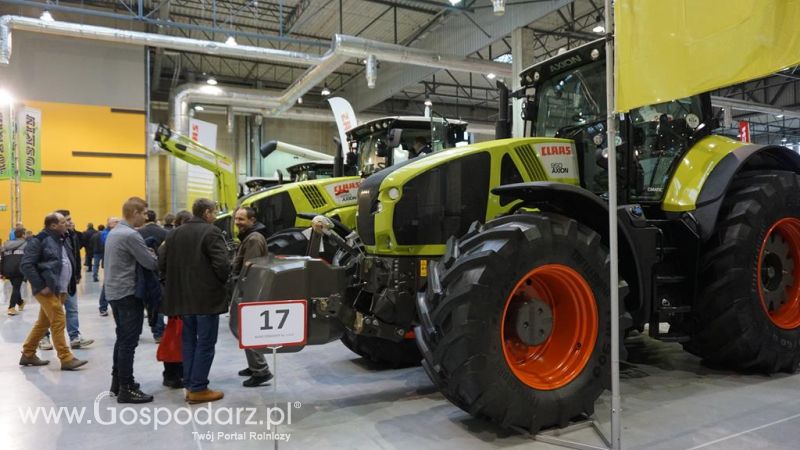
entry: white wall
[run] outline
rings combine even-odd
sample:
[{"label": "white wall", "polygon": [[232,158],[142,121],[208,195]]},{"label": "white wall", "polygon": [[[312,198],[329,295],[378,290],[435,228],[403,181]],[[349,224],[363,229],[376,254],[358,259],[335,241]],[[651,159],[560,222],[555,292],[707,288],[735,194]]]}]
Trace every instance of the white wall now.
[{"label": "white wall", "polygon": [[18,31],[12,31],[12,59],[8,66],[0,66],[0,85],[9,90],[17,99],[108,106],[114,108],[144,110],[145,98],[145,64],[143,47],[98,42]]}]

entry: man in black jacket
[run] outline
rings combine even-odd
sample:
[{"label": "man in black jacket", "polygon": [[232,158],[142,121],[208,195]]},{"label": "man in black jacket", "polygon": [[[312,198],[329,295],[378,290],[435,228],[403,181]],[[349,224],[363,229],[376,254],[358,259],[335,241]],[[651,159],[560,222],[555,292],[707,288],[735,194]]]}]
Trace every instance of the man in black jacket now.
[{"label": "man in black jacket", "polygon": [[87,272],[92,270],[92,261],[93,251],[91,245],[91,239],[97,232],[94,227],[92,223],[88,223],[87,228],[82,234],[82,239],[81,244],[85,251],[85,264]]},{"label": "man in black jacket", "polygon": [[[77,292],[70,292],[65,303],[67,328],[71,348],[76,349],[85,348],[91,345],[95,341],[92,339],[86,339],[81,335],[78,314],[78,305]],[[67,224],[67,229],[66,238],[69,242],[73,253],[73,272],[77,285],[81,280],[81,256],[80,252],[81,244],[81,239],[77,232],[69,210],[64,209],[55,211],[64,216]]]},{"label": "man in black jacket", "polygon": [[159,252],[158,266],[166,284],[162,313],[169,316],[181,315],[183,320],[182,347],[184,384],[187,390],[186,400],[191,403],[203,403],[218,400],[224,396],[222,392],[208,389],[208,375],[213,361],[219,325],[219,315],[228,311],[228,300],[225,286],[231,270],[224,238],[221,230],[212,224],[215,219],[216,209],[214,202],[207,199],[197,199],[192,208],[193,218],[170,232]]},{"label": "man in black jacket", "polygon": [[167,236],[168,231],[157,224],[157,215],[155,211],[151,210],[146,210],[146,221],[144,225],[137,230],[147,242],[147,238],[153,238],[156,247],[160,246]]},{"label": "man in black jacket", "polygon": [[[157,215],[155,211],[148,209],[145,214],[145,224],[137,229],[142,236],[148,246],[157,249],[163,242],[169,232],[157,224]],[[159,313],[157,317],[153,320],[153,324],[150,328],[155,342],[159,344],[165,329],[164,315]]]},{"label": "man in black jacket", "polygon": [[22,273],[30,282],[32,291],[40,305],[39,315],[23,346],[19,364],[23,366],[37,366],[46,365],[50,361],[42,360],[36,355],[37,345],[48,329],[52,330],[53,341],[63,370],[75,370],[88,362],[80,360],[71,353],[64,336],[65,322],[65,314],[63,305],[66,301],[68,293],[74,293],[76,289],[76,275],[73,269],[76,265],[69,240],[64,237],[67,230],[67,222],[62,214],[52,213],[45,217],[44,230],[29,241],[26,247],[21,264]]}]

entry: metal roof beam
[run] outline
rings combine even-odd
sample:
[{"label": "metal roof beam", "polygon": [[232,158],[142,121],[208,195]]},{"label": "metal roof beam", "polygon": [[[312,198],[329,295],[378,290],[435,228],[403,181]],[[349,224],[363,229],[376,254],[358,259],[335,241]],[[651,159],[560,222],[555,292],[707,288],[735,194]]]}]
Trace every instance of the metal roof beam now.
[{"label": "metal roof beam", "polygon": [[[551,0],[537,3],[517,6],[508,4],[506,14],[498,17],[483,11],[479,13],[466,12],[448,15],[442,27],[428,32],[426,36],[418,40],[412,47],[456,55],[469,55],[506,36],[509,30],[525,26],[571,2],[573,0]],[[407,86],[417,83],[440,70],[430,68],[389,63],[383,63],[378,71],[377,86],[373,89],[367,89],[365,76],[358,76],[349,81],[338,94],[349,100],[356,111],[364,110],[395,95]],[[476,23],[486,34],[474,32]]]}]

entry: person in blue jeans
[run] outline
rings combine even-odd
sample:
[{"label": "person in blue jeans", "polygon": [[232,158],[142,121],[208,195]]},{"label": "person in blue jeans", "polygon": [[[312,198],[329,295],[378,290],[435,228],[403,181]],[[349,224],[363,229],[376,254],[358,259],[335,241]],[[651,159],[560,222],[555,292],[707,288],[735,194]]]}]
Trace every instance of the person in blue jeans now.
[{"label": "person in blue jeans", "polygon": [[[78,349],[85,348],[94,343],[94,339],[87,339],[82,336],[80,331],[77,292],[69,293],[64,304],[66,316],[66,326],[72,349]],[[55,211],[59,214],[63,215],[67,224],[67,232],[65,236],[68,248],[73,254],[73,265],[72,269],[76,279],[76,284],[80,283],[81,277],[81,267],[80,240],[71,217],[70,210],[61,210]],[[44,350],[51,349],[50,332],[48,331],[39,343],[39,348]]]},{"label": "person in blue jeans", "polygon": [[212,224],[216,215],[216,204],[208,199],[197,199],[192,208],[193,218],[171,231],[159,251],[158,266],[166,285],[161,310],[167,316],[181,316],[183,323],[182,340],[183,380],[186,391],[186,401],[190,403],[204,403],[218,400],[224,397],[223,392],[209,389],[209,373],[215,354],[220,315],[228,310],[228,297],[226,287],[231,269],[224,237],[221,230]]},{"label": "person in blue jeans", "polygon": [[137,297],[137,270],[138,266],[151,271],[157,269],[156,259],[153,251],[146,246],[143,238],[136,230],[144,221],[147,203],[139,197],[131,197],[125,203],[122,209],[125,220],[119,222],[109,234],[106,241],[104,258],[105,262],[104,291],[111,308],[116,326],[115,331],[116,337],[113,353],[112,378],[110,392],[117,396],[117,403],[145,403],[153,401],[153,396],[142,392],[139,384],[135,382],[133,371],[135,352],[143,326],[145,304],[142,298]]}]

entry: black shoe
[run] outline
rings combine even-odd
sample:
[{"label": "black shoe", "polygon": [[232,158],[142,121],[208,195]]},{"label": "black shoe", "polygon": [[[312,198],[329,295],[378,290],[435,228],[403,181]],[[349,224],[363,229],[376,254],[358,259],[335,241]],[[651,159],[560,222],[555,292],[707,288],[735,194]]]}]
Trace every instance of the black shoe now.
[{"label": "black shoe", "polygon": [[148,394],[143,393],[138,387],[134,387],[134,385],[129,385],[131,386],[120,387],[119,395],[117,397],[117,403],[147,403],[153,401],[153,396]]},{"label": "black shoe", "polygon": [[266,383],[273,378],[273,374],[267,371],[267,374],[262,376],[252,376],[246,380],[242,383],[244,387],[257,387],[262,385]]},{"label": "black shoe", "polygon": [[[116,378],[112,376],[112,381],[111,386],[109,390],[113,396],[118,396],[119,394],[120,387],[118,382]],[[130,386],[134,389],[138,389],[140,388],[140,384],[136,382],[135,382]]]},{"label": "black shoe", "polygon": [[240,376],[245,376],[249,377],[253,375],[253,373],[251,369],[247,368],[244,369],[239,371],[238,374]]},{"label": "black shoe", "polygon": [[162,384],[167,387],[174,389],[179,389],[184,387],[184,383],[183,383],[182,379],[172,379],[164,378]]}]

